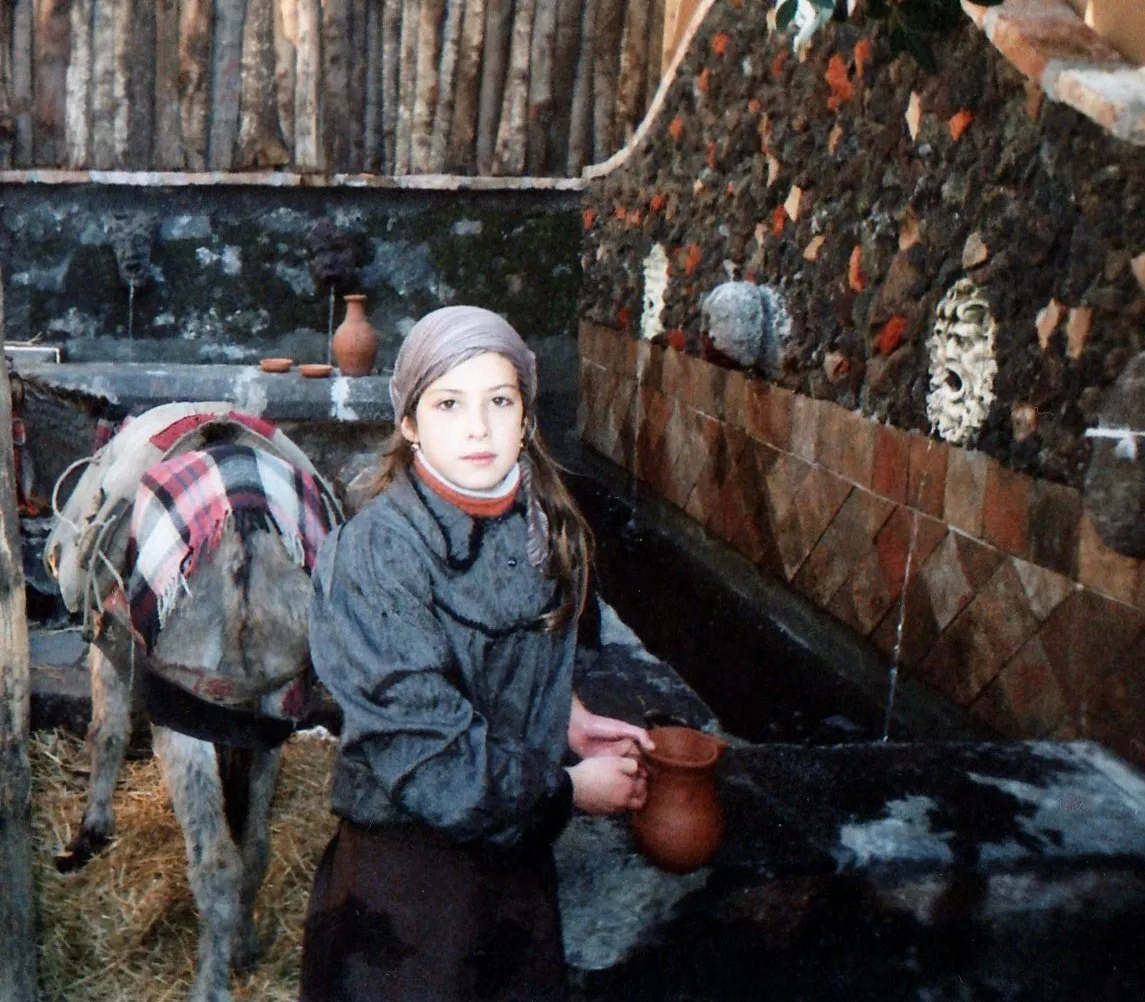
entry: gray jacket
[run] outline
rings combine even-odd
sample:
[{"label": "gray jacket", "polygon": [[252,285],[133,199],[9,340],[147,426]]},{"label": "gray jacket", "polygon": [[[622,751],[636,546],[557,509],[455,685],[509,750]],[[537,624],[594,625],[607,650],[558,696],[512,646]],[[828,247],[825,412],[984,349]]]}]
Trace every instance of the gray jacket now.
[{"label": "gray jacket", "polygon": [[554,603],[556,588],[528,561],[523,505],[498,518],[472,518],[435,494],[413,476],[399,475],[389,489],[326,539],[313,572],[314,592],[310,615],[310,645],[315,671],[344,711],[344,724],[332,784],[333,813],[363,825],[417,819],[461,842],[486,842],[503,847],[556,836],[571,810],[572,785],[561,764],[566,752],[576,632],[543,633],[535,620]]}]

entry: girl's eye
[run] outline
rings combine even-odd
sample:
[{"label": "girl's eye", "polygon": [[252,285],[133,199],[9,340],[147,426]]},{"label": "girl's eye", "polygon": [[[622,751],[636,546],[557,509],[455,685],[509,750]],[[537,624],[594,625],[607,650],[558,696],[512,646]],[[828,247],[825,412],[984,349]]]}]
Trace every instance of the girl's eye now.
[{"label": "girl's eye", "polygon": [[445,398],[438,401],[436,407],[443,410],[449,410],[454,409],[457,405],[457,401],[452,398]]},{"label": "girl's eye", "polygon": [[509,407],[514,406],[516,402],[514,398],[506,396],[497,396],[493,398],[493,403],[498,407]]}]

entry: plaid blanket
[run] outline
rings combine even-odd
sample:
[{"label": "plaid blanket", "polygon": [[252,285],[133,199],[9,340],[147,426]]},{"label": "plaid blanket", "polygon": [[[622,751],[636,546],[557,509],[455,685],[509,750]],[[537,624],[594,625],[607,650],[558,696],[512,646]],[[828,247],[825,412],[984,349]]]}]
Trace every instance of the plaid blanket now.
[{"label": "plaid blanket", "polygon": [[200,560],[214,551],[228,522],[237,525],[242,532],[254,526],[275,530],[297,565],[310,570],[320,544],[338,519],[338,505],[319,478],[265,451],[241,445],[225,444],[180,454],[149,469],[143,477],[135,499],[126,564],[134,569],[126,588],[133,626],[149,651],[176,598]]}]

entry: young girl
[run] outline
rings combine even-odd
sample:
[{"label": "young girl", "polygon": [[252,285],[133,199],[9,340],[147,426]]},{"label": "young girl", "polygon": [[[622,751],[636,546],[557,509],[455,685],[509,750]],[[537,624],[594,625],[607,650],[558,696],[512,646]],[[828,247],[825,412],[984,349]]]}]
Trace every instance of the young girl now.
[{"label": "young girl", "polygon": [[[397,427],[376,480],[377,498],[327,539],[315,567],[309,643],[316,672],[343,709],[344,722],[332,784],[332,810],[342,821],[317,870],[303,938],[302,1002],[376,1000],[544,1000],[565,998],[565,975],[551,845],[575,806],[591,814],[640,808],[647,792],[638,753],[652,744],[642,728],[591,714],[571,692],[576,623],[586,597],[589,550],[588,532],[536,431],[536,360],[512,327],[497,314],[468,306],[430,312],[411,330],[398,355],[390,389]],[[570,749],[581,761],[564,767]]]}]

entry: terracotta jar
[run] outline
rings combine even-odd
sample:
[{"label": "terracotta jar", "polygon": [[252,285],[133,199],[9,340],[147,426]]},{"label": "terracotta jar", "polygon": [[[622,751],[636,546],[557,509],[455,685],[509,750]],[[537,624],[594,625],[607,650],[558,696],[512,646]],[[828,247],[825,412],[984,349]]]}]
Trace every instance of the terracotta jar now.
[{"label": "terracotta jar", "polygon": [[372,371],[378,348],[377,334],[367,318],[365,308],[366,296],[361,294],[345,295],[346,316],[334,333],[331,345],[332,356],[343,376],[365,376]]},{"label": "terracotta jar", "polygon": [[725,825],[723,810],[717,795],[715,780],[716,765],[726,745],[724,741],[695,729],[672,726],[652,729],[649,733],[657,748],[645,755],[648,772],[648,799],[643,809],[631,815],[631,824],[635,845],[649,861],[662,869],[679,874],[690,872],[709,862],[723,840]]}]

